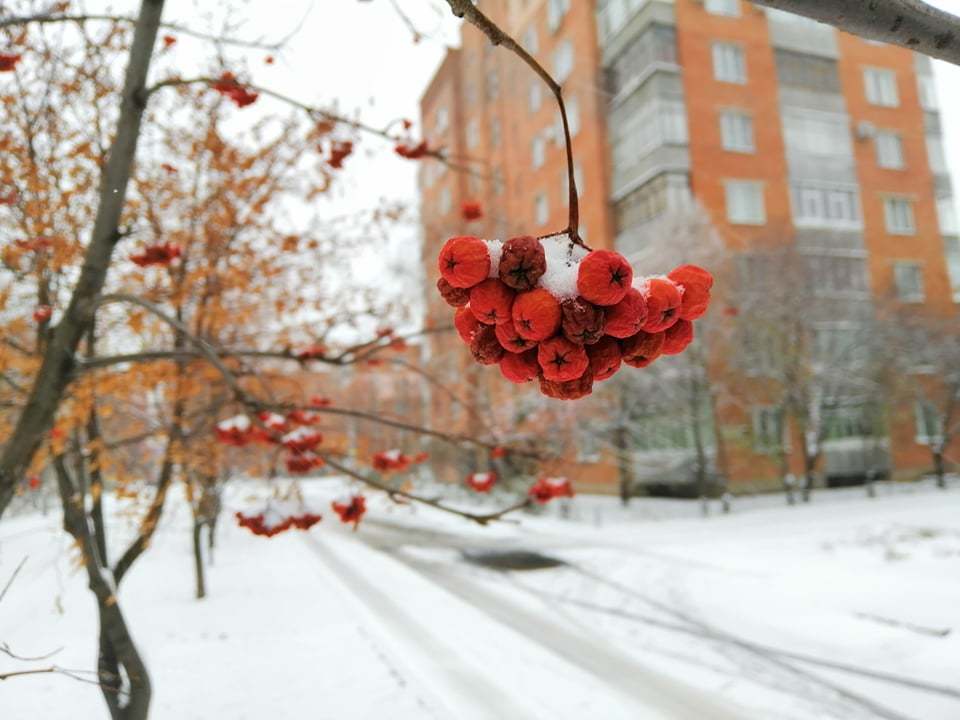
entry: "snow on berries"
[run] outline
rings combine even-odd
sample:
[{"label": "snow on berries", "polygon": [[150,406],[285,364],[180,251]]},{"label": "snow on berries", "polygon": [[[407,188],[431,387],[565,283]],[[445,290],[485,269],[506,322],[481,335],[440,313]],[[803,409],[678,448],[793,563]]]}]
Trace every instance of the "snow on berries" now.
[{"label": "snow on berries", "polygon": [[542,395],[559,399],[576,399],[591,394],[594,384],[612,377],[624,365],[643,369],[662,355],[682,353],[694,339],[693,321],[706,313],[714,280],[708,271],[694,265],[680,265],[667,275],[640,277],[621,254],[608,250],[587,250],[564,233],[541,238],[522,236],[503,241],[456,235],[445,243],[438,256],[438,292],[454,310],[454,325],[478,364],[497,365],[505,379],[520,384],[538,380]]},{"label": "snow on berries", "polygon": [[528,490],[528,496],[535,502],[539,504],[545,504],[554,498],[563,497],[573,497],[574,493],[570,481],[564,477],[541,477]]},{"label": "snow on berries", "polygon": [[497,482],[497,477],[496,473],[490,472],[471,473],[466,480],[466,485],[476,492],[481,493],[489,493]]},{"label": "snow on berries", "polygon": [[271,538],[288,530],[292,529],[307,530],[322,520],[322,516],[302,509],[294,510],[283,503],[276,504],[271,502],[262,510],[254,514],[245,514],[239,511],[234,514],[239,526],[247,529],[255,535]]}]

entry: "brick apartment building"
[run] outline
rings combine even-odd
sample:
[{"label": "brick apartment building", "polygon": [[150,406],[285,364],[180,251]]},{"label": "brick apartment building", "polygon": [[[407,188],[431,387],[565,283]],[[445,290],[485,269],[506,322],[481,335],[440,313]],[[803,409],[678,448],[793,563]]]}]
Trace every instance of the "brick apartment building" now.
[{"label": "brick apartment building", "polygon": [[[591,246],[614,248],[632,258],[643,254],[645,231],[663,215],[699,205],[730,250],[745,254],[775,233],[789,238],[810,267],[823,268],[817,290],[824,315],[812,321],[817,334],[843,333],[846,321],[871,314],[880,300],[921,314],[957,318],[960,299],[960,231],[943,151],[939,116],[929,60],[906,50],[864,40],[790,14],[758,8],[742,0],[482,0],[481,9],[522,43],[562,84],[570,118],[584,238]],[[425,162],[420,173],[425,264],[430,281],[436,281],[435,258],[444,239],[457,233],[502,238],[564,228],[567,214],[564,150],[556,106],[546,87],[515,55],[492,47],[476,29],[464,24],[460,49],[450,50],[421,99],[423,135],[455,157],[479,160],[481,171],[470,175]],[[492,405],[517,392],[492,371],[477,371],[456,338],[437,339],[430,351],[450,363],[450,377],[464,377],[463,391]],[[886,448],[893,470],[906,478],[929,467],[929,455],[911,416],[891,427]],[[731,483],[770,483],[777,473],[769,457],[748,441],[729,452],[725,472]],[[718,409],[714,431],[745,427],[747,435],[770,431],[764,407],[742,407],[742,403]],[[617,465],[600,454],[599,461],[581,464],[575,474],[606,490],[616,483]],[[857,458],[844,454],[843,432],[825,444],[825,471],[844,466],[856,473]],[[434,393],[431,417],[467,429],[471,420]],[[481,201],[486,217],[469,224],[460,219],[460,203],[469,199]],[[448,323],[450,309],[428,291],[428,319]],[[829,312],[836,298],[853,311],[848,319]],[[855,417],[847,436],[858,433]]]}]

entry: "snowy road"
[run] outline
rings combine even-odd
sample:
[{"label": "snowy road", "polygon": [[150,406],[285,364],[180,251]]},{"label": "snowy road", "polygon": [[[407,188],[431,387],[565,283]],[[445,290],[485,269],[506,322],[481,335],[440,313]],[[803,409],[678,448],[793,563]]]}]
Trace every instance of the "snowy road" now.
[{"label": "snowy road", "polygon": [[[189,518],[182,504],[172,503],[152,547],[121,589],[121,600],[154,675],[154,720],[253,720],[261,717],[330,720],[543,720],[959,720],[960,711],[960,493],[950,492],[867,499],[822,496],[813,507],[740,507],[734,516],[713,518],[656,517],[657,503],[639,506],[642,518],[622,514],[614,505],[586,523],[529,517],[484,529],[428,512],[415,512],[375,500],[356,534],[327,518],[309,533],[288,533],[266,542],[228,523],[221,526],[216,564],[209,569],[209,598],[193,601]],[[63,647],[56,660],[65,667],[89,669],[94,659],[95,613],[69,544],[53,516],[7,519],[0,527],[0,580],[25,556],[30,558],[0,608],[0,640],[25,655]],[[98,720],[106,715],[97,688],[54,675],[0,683],[0,716],[5,720]],[[540,552],[566,563],[550,569],[505,573],[465,562],[463,552],[521,550]],[[322,510],[335,489],[309,485],[307,500]],[[232,502],[252,502],[247,489]],[[128,522],[117,516],[114,529],[121,532]]]}]

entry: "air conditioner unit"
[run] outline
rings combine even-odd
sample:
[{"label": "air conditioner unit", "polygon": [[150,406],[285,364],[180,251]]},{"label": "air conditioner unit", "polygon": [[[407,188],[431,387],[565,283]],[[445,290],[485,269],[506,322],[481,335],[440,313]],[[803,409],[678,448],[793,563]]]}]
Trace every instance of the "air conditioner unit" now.
[{"label": "air conditioner unit", "polygon": [[859,140],[865,140],[873,138],[876,136],[876,126],[872,123],[868,121],[862,121],[856,124],[855,130],[856,138]]}]

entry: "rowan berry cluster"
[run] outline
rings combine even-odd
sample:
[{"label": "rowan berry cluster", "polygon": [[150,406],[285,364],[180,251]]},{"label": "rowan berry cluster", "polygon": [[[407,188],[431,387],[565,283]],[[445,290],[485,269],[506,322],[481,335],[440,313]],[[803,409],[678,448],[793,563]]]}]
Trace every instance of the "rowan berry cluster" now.
[{"label": "rowan berry cluster", "polygon": [[453,324],[479,364],[498,365],[504,377],[514,383],[539,382],[541,394],[555,399],[578,399],[590,394],[594,383],[613,377],[623,364],[642,369],[662,355],[681,354],[693,340],[693,322],[707,311],[713,279],[708,271],[693,265],[681,265],[665,276],[637,277],[625,258],[612,250],[589,250],[571,242],[566,234],[537,239],[527,235],[502,242],[463,235],[449,239],[440,252],[438,290],[447,303],[456,309]]}]

